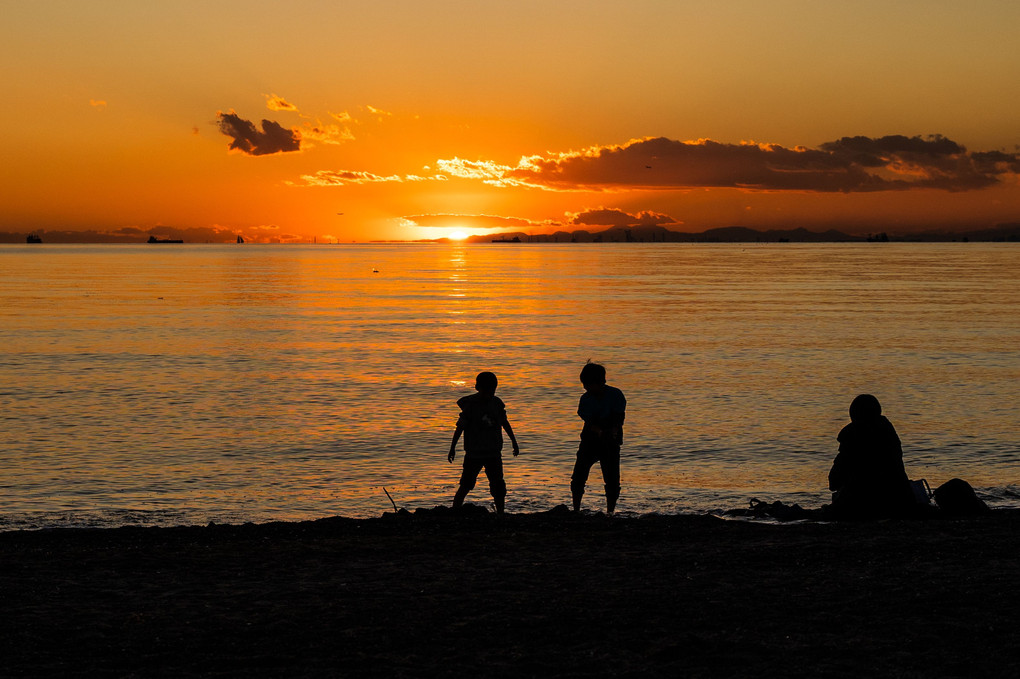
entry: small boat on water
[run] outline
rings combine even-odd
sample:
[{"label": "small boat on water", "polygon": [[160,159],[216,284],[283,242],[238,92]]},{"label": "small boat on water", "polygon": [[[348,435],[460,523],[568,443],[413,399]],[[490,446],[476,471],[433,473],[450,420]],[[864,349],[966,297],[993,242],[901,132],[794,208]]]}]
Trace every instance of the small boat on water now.
[{"label": "small boat on water", "polygon": [[237,235],[236,243],[238,244],[242,244],[245,242],[242,236],[241,235]]},{"label": "small boat on water", "polygon": [[29,234],[26,239],[26,243],[31,244],[41,244],[42,240],[40,236],[36,234]]},{"label": "small boat on water", "polygon": [[184,241],[181,239],[170,239],[172,238],[159,239],[154,236],[150,236],[147,243],[152,244],[157,243],[162,244],[166,243],[177,244],[182,244]]}]

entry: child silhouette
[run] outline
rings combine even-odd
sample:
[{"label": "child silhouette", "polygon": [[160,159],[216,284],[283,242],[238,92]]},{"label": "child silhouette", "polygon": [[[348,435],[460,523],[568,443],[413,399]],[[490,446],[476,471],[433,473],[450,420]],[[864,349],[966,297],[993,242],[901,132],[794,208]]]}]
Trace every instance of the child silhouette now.
[{"label": "child silhouette", "polygon": [[578,416],[584,421],[576,460],[571,479],[571,491],[574,511],[579,511],[587,480],[594,462],[599,462],[603,477],[608,513],[613,514],[620,492],[620,452],[623,439],[622,426],[625,418],[626,400],[621,390],[606,384],[606,370],[602,365],[588,361],[581,370],[580,379],[586,391],[579,399]]},{"label": "child silhouette", "polygon": [[454,509],[460,507],[470,490],[474,488],[478,474],[484,468],[497,513],[504,513],[506,490],[501,453],[503,445],[502,431],[505,430],[512,443],[514,457],[519,455],[519,446],[506,414],[505,403],[494,395],[498,384],[497,376],[491,372],[478,373],[475,386],[477,393],[463,397],[457,401],[460,411],[447,460],[452,463],[456,455],[456,447],[462,433],[464,434],[464,454],[463,470],[453,502]]}]

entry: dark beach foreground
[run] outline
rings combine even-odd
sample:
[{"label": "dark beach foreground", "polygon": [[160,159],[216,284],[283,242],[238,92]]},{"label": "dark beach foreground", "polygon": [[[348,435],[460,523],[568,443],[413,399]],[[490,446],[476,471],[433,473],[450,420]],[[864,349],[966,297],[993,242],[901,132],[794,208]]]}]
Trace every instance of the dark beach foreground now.
[{"label": "dark beach foreground", "polygon": [[68,529],[0,534],[0,673],[4,676],[334,676],[423,677],[427,676],[572,677],[592,676],[929,677],[1020,676],[1020,510],[998,510],[978,519],[779,525],[690,516],[610,518],[565,512],[505,516],[435,510],[366,520],[332,518],[314,522],[172,528]]}]

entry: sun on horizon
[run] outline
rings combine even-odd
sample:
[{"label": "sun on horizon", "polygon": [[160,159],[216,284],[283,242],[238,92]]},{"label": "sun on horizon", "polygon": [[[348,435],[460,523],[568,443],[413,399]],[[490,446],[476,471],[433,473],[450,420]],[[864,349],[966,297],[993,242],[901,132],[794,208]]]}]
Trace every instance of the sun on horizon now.
[{"label": "sun on horizon", "polygon": [[[915,3],[706,2],[695,12],[681,2],[487,3],[414,2],[402,4],[308,0],[277,13],[241,12],[228,3],[129,3],[54,3],[6,2],[0,49],[6,99],[33,104],[5,107],[0,117],[5,133],[0,241],[20,244],[32,232],[48,242],[138,242],[170,230],[186,242],[260,242],[305,243],[329,233],[338,241],[484,240],[502,234],[544,235],[634,227],[698,234],[716,228],[836,230],[853,235],[987,232],[1020,223],[1020,90],[1014,31],[1020,23],[1020,2],[927,3],[919,31]],[[171,87],[187,72],[187,88]]]}]

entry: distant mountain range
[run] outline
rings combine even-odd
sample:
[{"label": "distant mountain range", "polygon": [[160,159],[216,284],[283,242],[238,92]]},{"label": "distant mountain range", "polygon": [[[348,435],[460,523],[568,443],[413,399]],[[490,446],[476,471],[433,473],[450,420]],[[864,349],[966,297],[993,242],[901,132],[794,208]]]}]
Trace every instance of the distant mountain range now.
[{"label": "distant mountain range", "polygon": [[661,226],[612,227],[602,231],[593,232],[586,230],[560,231],[550,234],[527,234],[523,232],[510,232],[470,237],[467,242],[530,242],[537,243],[560,242],[691,242],[714,243],[767,242],[807,243],[884,241],[918,242],[984,241],[1003,242],[1020,242],[1020,223],[998,225],[992,228],[962,232],[934,231],[898,236],[889,236],[884,231],[860,237],[832,229],[820,233],[803,228],[783,230],[777,229],[763,231],[737,226],[716,228],[697,233],[689,233],[673,231]]},{"label": "distant mountain range", "polygon": [[636,242],[756,242],[766,241],[777,242],[847,242],[862,241],[866,239],[834,230],[819,233],[804,229],[760,231],[744,227],[725,227],[712,229],[698,233],[677,232],[658,225],[652,226],[615,227],[593,232],[588,230],[560,231],[550,234],[526,234],[522,232],[510,232],[484,236],[471,236],[468,242],[511,241],[518,238],[520,242],[581,242],[585,243]]}]

